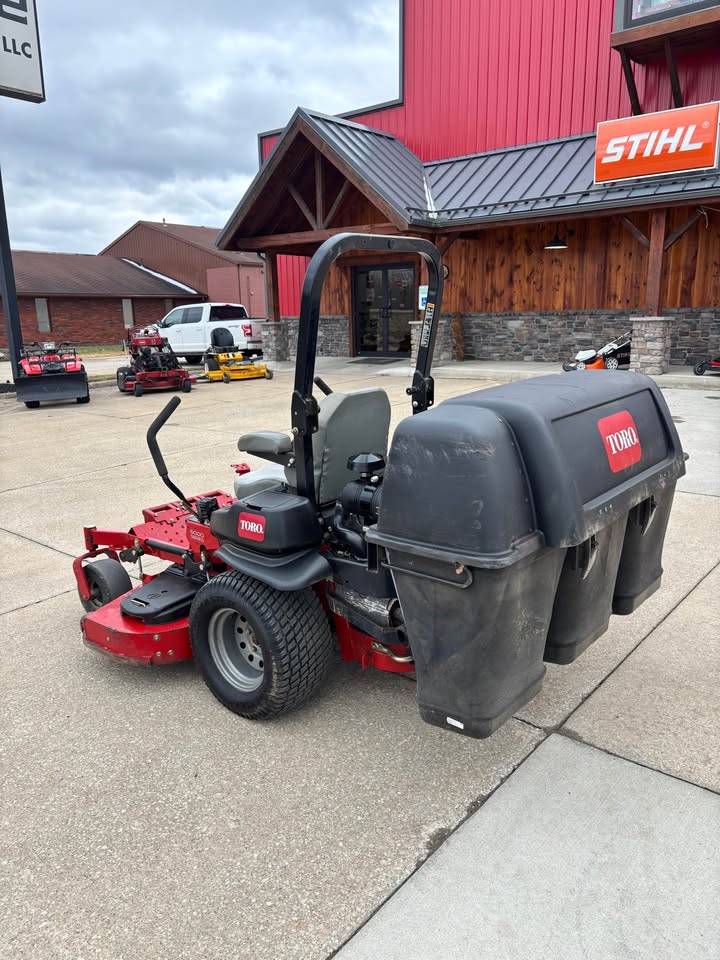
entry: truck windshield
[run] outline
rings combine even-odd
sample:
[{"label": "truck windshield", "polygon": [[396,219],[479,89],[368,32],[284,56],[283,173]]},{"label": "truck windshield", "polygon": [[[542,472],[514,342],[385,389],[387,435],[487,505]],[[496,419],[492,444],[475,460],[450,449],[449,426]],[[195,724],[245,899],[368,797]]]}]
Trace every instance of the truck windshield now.
[{"label": "truck windshield", "polygon": [[223,306],[215,306],[211,307],[210,316],[210,321],[224,321],[243,320],[248,318],[248,314],[243,306],[237,306],[225,305]]}]

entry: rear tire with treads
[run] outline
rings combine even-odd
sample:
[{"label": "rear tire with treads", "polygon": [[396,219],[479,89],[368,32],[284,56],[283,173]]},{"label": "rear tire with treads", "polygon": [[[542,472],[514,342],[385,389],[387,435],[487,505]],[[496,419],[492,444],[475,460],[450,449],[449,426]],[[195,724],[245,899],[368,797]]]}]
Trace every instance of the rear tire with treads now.
[{"label": "rear tire with treads", "polygon": [[331,660],[333,643],[327,615],[313,589],[284,593],[236,571],[230,571],[214,578],[202,587],[194,599],[190,614],[191,641],[194,656],[206,683],[215,697],[230,710],[248,719],[258,720],[269,719],[301,704],[311,696],[327,675]]}]

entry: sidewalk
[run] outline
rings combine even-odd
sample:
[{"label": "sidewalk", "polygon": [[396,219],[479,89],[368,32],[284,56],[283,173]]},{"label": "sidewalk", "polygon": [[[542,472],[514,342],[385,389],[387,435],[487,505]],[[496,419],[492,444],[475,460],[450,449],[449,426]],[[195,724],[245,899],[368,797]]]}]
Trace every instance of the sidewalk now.
[{"label": "sidewalk", "polygon": [[[720,414],[706,398],[671,390],[668,400],[690,460],[687,475],[679,484],[672,527],[686,514],[682,541],[666,540],[663,588],[630,618],[612,617],[609,632],[570,667],[549,668],[542,693],[515,716],[543,739],[507,780],[447,839],[336,954],[338,960],[647,960],[716,960],[720,935],[720,635],[717,624],[720,607]],[[601,644],[612,663],[597,684],[590,679]]]}]

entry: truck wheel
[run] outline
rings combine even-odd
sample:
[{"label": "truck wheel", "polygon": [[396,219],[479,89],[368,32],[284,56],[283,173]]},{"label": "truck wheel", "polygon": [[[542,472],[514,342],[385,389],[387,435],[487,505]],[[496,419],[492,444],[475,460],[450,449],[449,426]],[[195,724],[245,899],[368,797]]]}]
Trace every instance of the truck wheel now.
[{"label": "truck wheel", "polygon": [[186,363],[192,365],[196,365],[200,363],[202,359],[202,355],[184,355]]},{"label": "truck wheel", "polygon": [[80,596],[81,603],[85,610],[89,612],[96,610],[132,589],[132,582],[126,571],[118,561],[108,558],[85,565],[84,569],[91,595],[88,600]]},{"label": "truck wheel", "polygon": [[187,393],[191,392],[192,388],[192,381],[189,379],[182,380],[181,389],[182,393]]},{"label": "truck wheel", "polygon": [[143,395],[144,391],[142,383],[136,381],[133,388],[134,397],[140,397]]},{"label": "truck wheel", "polygon": [[706,369],[706,365],[704,361],[697,363],[694,367],[694,374],[698,376],[703,376]]},{"label": "truck wheel", "polygon": [[211,580],[201,588],[194,599],[190,613],[191,638],[193,653],[205,681],[214,696],[228,709],[248,719],[258,720],[267,719],[298,706],[312,695],[328,672],[333,648],[332,637],[327,617],[316,594],[310,589],[294,592],[281,592],[237,571],[229,571]]},{"label": "truck wheel", "polygon": [[116,380],[118,388],[121,393],[125,393],[125,384],[127,379],[132,379],[134,373],[131,367],[127,366],[116,369]]},{"label": "truck wheel", "polygon": [[40,407],[40,401],[25,401],[25,406],[29,409],[36,409]]}]

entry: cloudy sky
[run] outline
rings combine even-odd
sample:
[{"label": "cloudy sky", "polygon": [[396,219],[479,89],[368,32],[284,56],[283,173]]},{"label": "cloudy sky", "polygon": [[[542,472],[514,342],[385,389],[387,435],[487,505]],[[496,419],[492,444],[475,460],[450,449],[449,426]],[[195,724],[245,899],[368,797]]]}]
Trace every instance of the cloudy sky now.
[{"label": "cloudy sky", "polygon": [[37,0],[47,99],[41,106],[0,97],[0,152],[13,248],[96,253],[139,218],[222,227],[257,170],[257,132],[283,126],[298,105],[329,113],[347,111],[398,96],[398,0],[199,0]]}]

